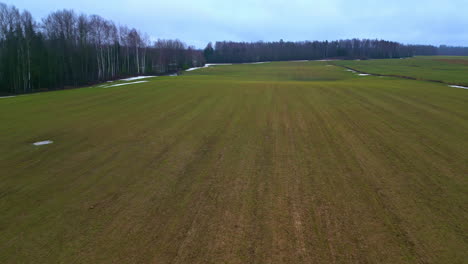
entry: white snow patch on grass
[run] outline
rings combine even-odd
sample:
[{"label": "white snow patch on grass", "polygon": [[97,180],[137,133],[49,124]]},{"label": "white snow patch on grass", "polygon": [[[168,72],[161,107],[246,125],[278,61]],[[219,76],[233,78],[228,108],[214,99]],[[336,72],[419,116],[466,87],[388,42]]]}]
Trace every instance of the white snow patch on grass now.
[{"label": "white snow patch on grass", "polygon": [[203,68],[205,67],[192,67],[194,68],[190,68],[185,71],[192,71]]},{"label": "white snow patch on grass", "polygon": [[51,144],[54,142],[50,140],[44,140],[46,141],[41,141],[33,143],[33,145],[38,146],[44,145]]},{"label": "white snow patch on grass", "polygon": [[357,74],[360,76],[369,76],[371,74]]},{"label": "white snow patch on grass", "polygon": [[138,81],[134,82],[126,83],[122,83],[106,86],[108,87],[102,87],[104,88],[108,88],[112,87],[121,86],[133,84],[144,83],[149,82],[147,81]]},{"label": "white snow patch on grass", "polygon": [[259,64],[270,63],[270,61],[265,61],[263,62],[256,62],[242,63],[243,64]]},{"label": "white snow patch on grass", "polygon": [[156,76],[136,76],[138,77],[133,77],[122,79],[119,80],[121,81],[131,81],[143,79],[155,77],[158,77]]},{"label": "white snow patch on grass", "polygon": [[449,87],[458,88],[464,89],[468,89],[468,87],[456,85],[449,85]]},{"label": "white snow patch on grass", "polygon": [[1,98],[0,96],[0,100],[2,98],[8,98],[17,97],[15,96],[3,96]]},{"label": "white snow patch on grass", "polygon": [[231,65],[234,65],[230,63],[215,63],[213,64],[205,64],[204,68],[205,67],[216,66]]},{"label": "white snow patch on grass", "polygon": [[226,63],[219,63],[217,64],[206,64],[202,67],[195,67],[187,69],[186,71],[192,71],[204,68],[207,68],[211,66],[219,66],[228,65],[232,65],[234,64]]}]

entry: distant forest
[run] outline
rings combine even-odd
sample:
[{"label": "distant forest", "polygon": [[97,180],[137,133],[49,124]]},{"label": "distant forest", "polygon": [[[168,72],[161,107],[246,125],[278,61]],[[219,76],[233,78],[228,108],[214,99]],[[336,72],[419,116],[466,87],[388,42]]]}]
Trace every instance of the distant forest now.
[{"label": "distant forest", "polygon": [[427,45],[406,45],[395,42],[382,40],[360,39],[353,39],[349,40],[327,41],[312,41],[290,42],[279,41],[277,42],[236,42],[228,41],[216,42],[214,46],[210,42],[204,50],[204,55],[207,62],[214,63],[243,63],[248,62],[271,61],[303,60],[338,59],[381,59],[410,57],[418,55],[461,55],[468,56],[468,47],[456,47],[442,46],[438,47]]},{"label": "distant forest", "polygon": [[274,42],[216,42],[214,46],[210,43],[202,50],[189,46],[178,40],[163,40],[151,41],[148,35],[127,26],[118,26],[113,22],[96,15],[77,14],[71,10],[54,11],[37,23],[28,11],[20,12],[17,8],[0,3],[0,95],[25,93],[83,86],[129,76],[154,74],[159,75],[177,72],[192,67],[203,66],[205,62],[218,63],[235,63],[269,61],[326,59],[330,58],[355,59],[397,58],[419,55],[468,55],[468,47],[459,47],[416,45],[406,45],[395,42],[380,40],[359,39],[332,41]]},{"label": "distant forest", "polygon": [[178,40],[159,40],[152,43],[148,36],[135,29],[124,26],[117,27],[113,22],[96,15],[78,15],[70,10],[57,11],[52,13],[37,24],[28,11],[20,12],[17,8],[0,3],[0,94],[14,94],[81,86],[128,76],[151,74],[164,74],[195,66],[202,66],[205,62],[202,51],[186,45]]}]

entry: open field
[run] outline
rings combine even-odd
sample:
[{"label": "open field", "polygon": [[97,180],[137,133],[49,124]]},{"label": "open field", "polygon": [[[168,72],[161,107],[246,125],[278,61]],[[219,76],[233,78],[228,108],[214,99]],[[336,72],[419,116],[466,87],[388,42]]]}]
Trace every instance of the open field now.
[{"label": "open field", "polygon": [[337,61],[335,64],[349,67],[361,71],[370,73],[379,74],[411,77],[421,80],[432,80],[465,86],[468,86],[468,56],[418,56],[413,58],[401,59],[397,59],[354,61]]},{"label": "open field", "polygon": [[[324,62],[279,62],[253,65],[218,66],[187,72],[182,76],[145,79],[149,82],[107,88],[97,87],[43,93],[0,99],[0,263],[466,263],[468,253],[468,90],[451,88],[443,84],[386,77],[360,76]],[[446,73],[446,80],[465,83],[466,75]],[[52,139],[54,144],[35,146],[31,143]]]}]

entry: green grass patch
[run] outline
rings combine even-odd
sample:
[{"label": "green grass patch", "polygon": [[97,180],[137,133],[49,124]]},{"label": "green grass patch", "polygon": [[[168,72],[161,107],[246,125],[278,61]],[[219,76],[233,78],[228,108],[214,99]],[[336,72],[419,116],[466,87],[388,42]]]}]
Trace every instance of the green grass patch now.
[{"label": "green grass patch", "polygon": [[361,71],[370,73],[379,74],[411,77],[421,80],[434,80],[459,85],[468,86],[468,57],[464,56],[422,56],[418,57],[403,59],[396,59],[353,61],[338,61],[333,63],[352,68]]},{"label": "green grass patch", "polygon": [[[462,263],[467,259],[468,187],[468,91],[430,82],[357,75],[327,62],[280,62],[248,65],[216,66],[185,73],[181,76],[152,78],[145,83],[107,88],[97,87],[35,94],[0,99],[0,263]],[[452,73],[444,75],[449,81],[462,80],[467,76]],[[430,69],[436,64],[432,58],[417,58],[418,63],[428,62]],[[43,140],[53,140],[54,144],[37,146],[31,144]],[[383,67],[391,69],[396,60],[388,60],[389,66]]]}]

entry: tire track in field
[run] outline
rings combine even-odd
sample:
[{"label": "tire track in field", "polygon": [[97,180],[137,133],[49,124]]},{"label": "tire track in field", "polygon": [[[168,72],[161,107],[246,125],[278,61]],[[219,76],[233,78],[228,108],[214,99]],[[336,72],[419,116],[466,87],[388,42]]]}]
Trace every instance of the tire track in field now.
[{"label": "tire track in field", "polygon": [[[121,207],[105,209],[108,214],[115,215],[115,217],[108,220],[107,227],[101,231],[102,235],[97,236],[104,238],[109,235],[108,232],[120,232],[119,230],[129,229],[130,233],[133,232],[140,232],[136,229],[128,224],[136,220],[134,216],[129,216],[129,212],[121,210],[126,207],[133,211],[138,210],[138,208],[133,208],[132,201],[137,201],[141,202],[141,196],[145,193],[148,195],[146,201],[153,195],[154,184],[162,184],[167,185],[172,183],[164,179],[160,179],[146,176],[145,178],[139,177],[131,179],[133,183],[129,184],[125,191],[121,191],[123,195],[118,199],[125,202],[115,203],[121,205]],[[157,171],[161,165],[161,161],[170,156],[176,146],[178,146],[187,134],[197,122],[205,119],[206,109],[210,108],[219,103],[219,98],[215,98],[215,100],[211,100],[205,105],[198,103],[199,105],[203,105],[203,110],[197,112],[196,108],[192,108],[192,111],[182,111],[180,117],[187,115],[194,115],[190,118],[190,122],[176,122],[177,125],[171,128],[171,132],[175,129],[177,133],[173,134],[169,142],[146,162],[148,163],[141,168],[146,168],[143,174],[148,174],[152,171]],[[162,212],[166,211],[165,207],[172,198],[173,194],[164,192],[165,193],[158,193],[159,199],[157,208],[149,206],[150,211],[144,213],[143,217],[149,217],[149,212]],[[93,245],[105,245],[109,243],[94,241],[87,247],[93,250],[97,249]],[[164,223],[157,224],[159,225],[143,227],[151,230],[155,230]],[[184,170],[186,174],[189,165],[185,165]],[[201,146],[197,146],[197,153],[200,153]],[[179,178],[183,174],[178,173],[174,178]],[[142,222],[144,218],[141,218],[136,224]],[[204,141],[198,144],[203,144],[209,141]],[[191,165],[196,161],[190,162]],[[123,222],[122,219],[128,219]],[[169,222],[169,219],[164,220]],[[139,249],[144,251],[144,248]],[[152,222],[150,219],[148,223]],[[128,257],[132,255],[131,252]]]},{"label": "tire track in field", "polygon": [[361,74],[367,74],[372,76],[391,77],[397,78],[410,80],[425,81],[430,82],[444,84],[449,85],[462,86],[467,84],[459,83],[451,83],[443,81],[420,78],[413,77],[401,75],[386,74],[382,74],[366,72],[357,69],[342,65],[337,65],[332,63],[332,65],[351,70]]},{"label": "tire track in field", "polygon": [[[344,131],[336,125],[340,119],[338,112],[330,111],[326,105],[326,100],[337,97],[331,89],[323,89],[321,99],[325,100],[322,104],[323,106],[313,104],[314,100],[306,99],[301,97],[299,101],[305,105],[309,105],[314,110],[314,123],[309,123],[319,127],[323,134],[322,139],[327,138],[326,142],[329,142],[330,146],[322,145],[319,149],[323,152],[329,149],[330,153],[317,153],[317,151],[312,151],[312,156],[322,155],[328,158],[325,159],[334,158],[336,163],[341,163],[336,172],[334,178],[334,182],[325,183],[325,188],[330,188],[335,185],[335,192],[343,193],[344,197],[358,195],[352,200],[361,199],[369,199],[367,197],[373,197],[374,193],[355,188],[360,185],[358,181],[362,181],[361,177],[355,177],[361,174],[356,166],[355,155],[349,155],[352,148],[349,131]],[[343,212],[338,212],[339,208],[344,206],[343,201],[338,200],[334,197],[325,198],[329,195],[324,192],[322,199],[329,199],[324,201],[326,206],[316,216],[325,226],[321,229],[328,230],[329,239],[328,243],[332,258],[334,262],[349,261],[371,261],[371,259],[362,259],[362,256],[369,255],[364,253],[371,245],[367,237],[362,237],[362,226],[365,222],[361,223],[354,218],[354,210],[361,210],[358,204],[345,206]],[[356,247],[355,250],[346,251],[341,247],[334,248],[334,245],[341,245],[337,241],[342,241],[343,239],[348,240]],[[374,213],[363,212],[362,216],[366,221],[372,219]],[[315,130],[311,126],[306,133]],[[338,148],[330,147],[334,145],[342,146]],[[348,226],[348,230],[344,229],[343,225]],[[341,220],[337,219],[342,214]],[[348,255],[343,255],[344,251]],[[326,170],[322,173],[327,174]],[[360,193],[354,193],[358,190]]]}]

